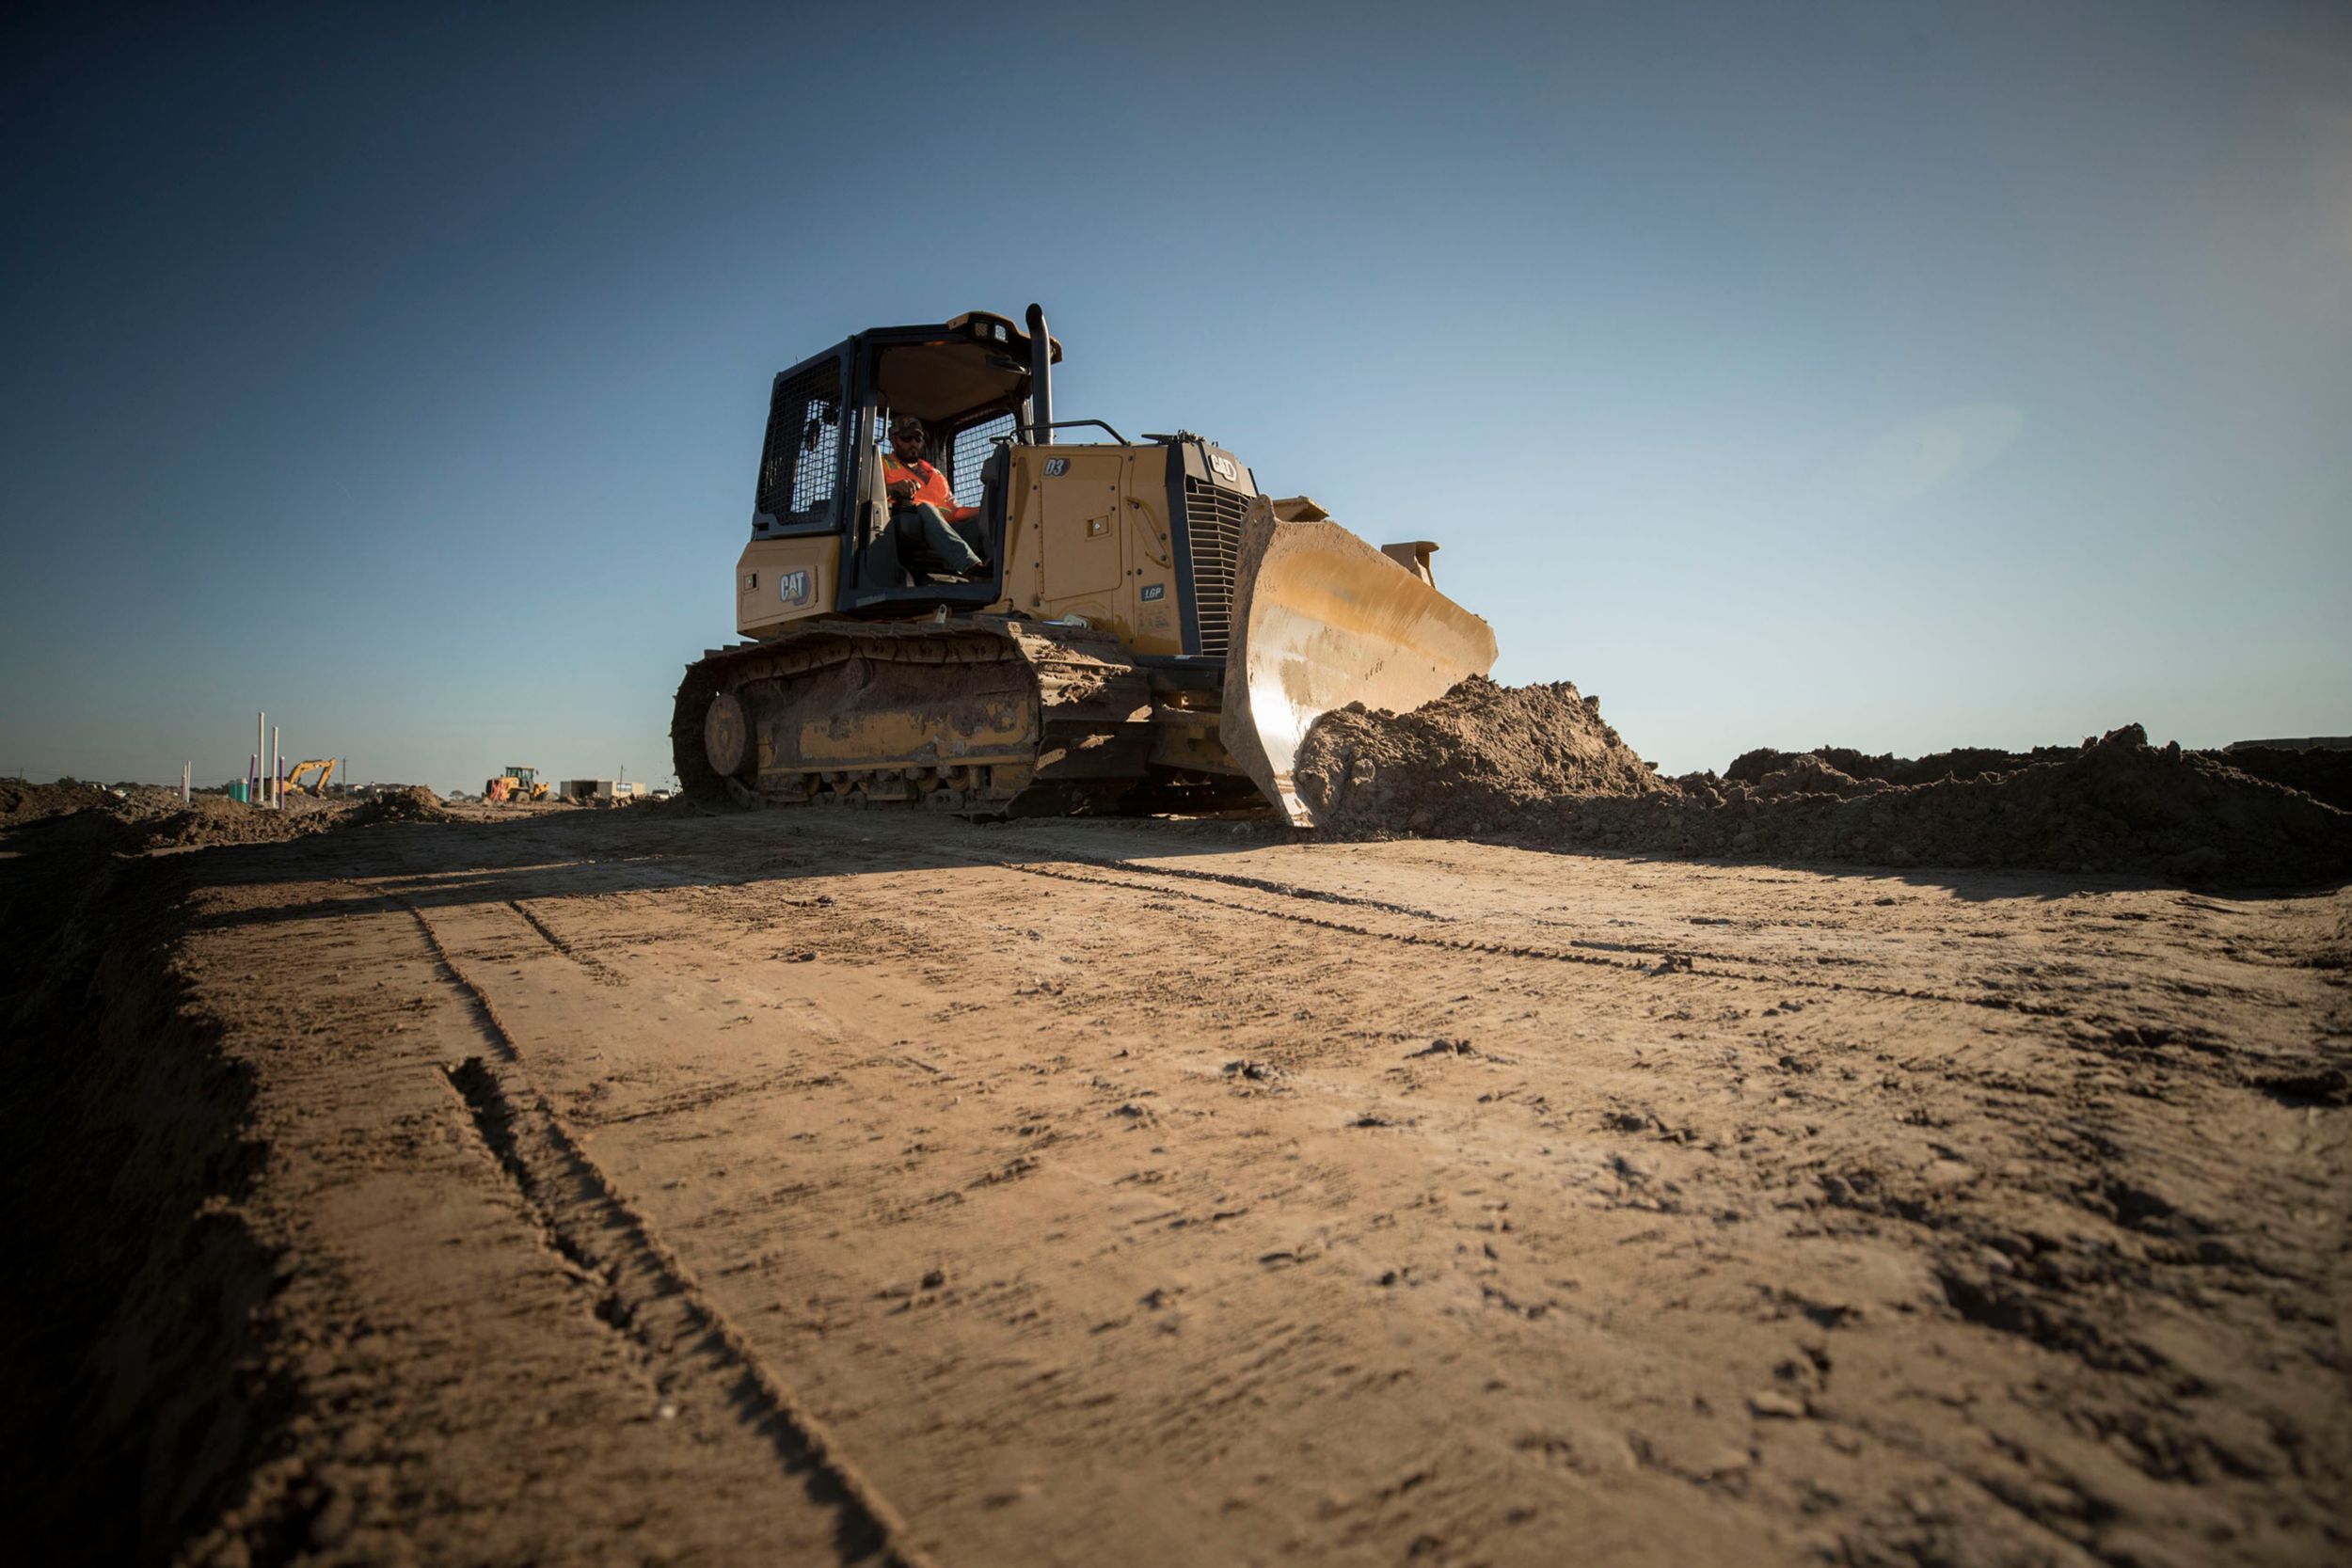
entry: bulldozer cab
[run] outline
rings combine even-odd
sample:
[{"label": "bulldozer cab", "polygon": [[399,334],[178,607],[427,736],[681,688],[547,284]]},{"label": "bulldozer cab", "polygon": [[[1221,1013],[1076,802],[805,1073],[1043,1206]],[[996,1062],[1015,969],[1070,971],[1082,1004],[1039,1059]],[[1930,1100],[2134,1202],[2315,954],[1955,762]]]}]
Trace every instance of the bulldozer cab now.
[{"label": "bulldozer cab", "polygon": [[[912,531],[894,525],[882,477],[890,420],[908,415],[922,421],[929,438],[925,458],[944,474],[958,504],[980,509],[971,529],[985,559],[1001,563],[1005,522],[1004,446],[1038,424],[1032,386],[1042,368],[1060,357],[1060,346],[1041,331],[1041,344],[1009,318],[973,311],[941,324],[869,329],[775,377],[755,503],[754,541],[831,536],[840,540],[832,603],[845,613],[982,608],[999,597],[995,582],[951,580]],[[786,600],[814,586],[787,576],[778,586]]]}]

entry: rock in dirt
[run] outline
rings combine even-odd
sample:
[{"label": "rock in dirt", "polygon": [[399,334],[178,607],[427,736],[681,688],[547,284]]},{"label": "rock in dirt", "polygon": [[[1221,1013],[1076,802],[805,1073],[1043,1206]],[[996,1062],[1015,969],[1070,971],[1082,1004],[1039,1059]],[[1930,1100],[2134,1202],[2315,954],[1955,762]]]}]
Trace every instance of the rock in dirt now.
[{"label": "rock in dirt", "polygon": [[2352,875],[2352,814],[2326,798],[2340,786],[2328,761],[2292,752],[2257,759],[2257,767],[2315,785],[2312,793],[2233,765],[2237,755],[2151,746],[2141,726],[2129,724],[2074,747],[2042,747],[2023,754],[1972,748],[1910,760],[1826,747],[1805,753],[1749,752],[1722,778],[1660,779],[1568,685],[1509,689],[1474,677],[1422,709],[1399,716],[1354,707],[1325,715],[1301,741],[1295,776],[1321,831],[1337,838],[1414,834],[1498,838],[1537,846],[1702,856],[1740,856],[1889,866],[2003,867],[2151,874],[2193,881],[2287,884]]}]

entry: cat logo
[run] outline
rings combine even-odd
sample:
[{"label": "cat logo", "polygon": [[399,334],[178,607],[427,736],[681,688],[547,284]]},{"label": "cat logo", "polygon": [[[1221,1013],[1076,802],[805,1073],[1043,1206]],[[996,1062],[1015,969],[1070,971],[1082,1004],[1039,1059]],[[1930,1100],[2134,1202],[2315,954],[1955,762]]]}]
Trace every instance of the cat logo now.
[{"label": "cat logo", "polygon": [[806,604],[810,597],[809,573],[804,569],[779,574],[780,597],[783,603],[796,606]]},{"label": "cat logo", "polygon": [[1214,473],[1221,480],[1229,483],[1237,485],[1240,482],[1240,469],[1238,464],[1229,456],[1219,452],[1210,451],[1208,455],[1209,464]]}]

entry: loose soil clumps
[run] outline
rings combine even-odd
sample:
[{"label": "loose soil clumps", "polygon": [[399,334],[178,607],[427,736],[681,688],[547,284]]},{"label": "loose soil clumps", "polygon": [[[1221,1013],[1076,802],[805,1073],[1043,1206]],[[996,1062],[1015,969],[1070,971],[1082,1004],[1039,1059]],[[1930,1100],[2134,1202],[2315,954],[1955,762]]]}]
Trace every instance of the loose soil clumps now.
[{"label": "loose soil clumps", "polygon": [[1520,822],[1531,806],[1560,796],[1642,796],[1672,788],[1600,719],[1597,699],[1582,696],[1570,682],[1509,689],[1473,675],[1424,706],[1402,715],[1369,710],[1359,703],[1326,714],[1309,730],[1294,760],[1295,784],[1321,825],[1343,837],[1404,831],[1455,835],[1506,832]]},{"label": "loose soil clumps", "polygon": [[2022,753],[1970,748],[1911,760],[1827,747],[1804,754],[1756,750],[1736,760],[1726,774],[1660,779],[1568,685],[1510,689],[1473,678],[1416,713],[1391,715],[1353,707],[1324,716],[1304,737],[1295,771],[1301,796],[1331,836],[1492,836],[1537,846],[1716,857],[1755,857],[1887,866],[2005,867],[2151,874],[2201,881],[2297,883],[2352,876],[2352,814],[2329,799],[2347,782],[2306,752],[2254,759],[2263,769],[2312,786],[2309,792],[2233,765],[2238,755],[2151,746],[2141,726],[2129,724],[2075,747],[2044,747]]}]

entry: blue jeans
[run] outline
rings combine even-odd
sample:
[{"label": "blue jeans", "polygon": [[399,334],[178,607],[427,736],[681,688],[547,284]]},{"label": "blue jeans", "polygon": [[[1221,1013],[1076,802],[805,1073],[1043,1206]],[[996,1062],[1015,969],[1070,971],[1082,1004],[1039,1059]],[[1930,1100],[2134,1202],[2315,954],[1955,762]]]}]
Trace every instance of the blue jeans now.
[{"label": "blue jeans", "polygon": [[904,522],[911,516],[928,548],[951,572],[969,574],[982,569],[985,563],[968,538],[932,504],[919,503],[894,511],[894,521]]}]

